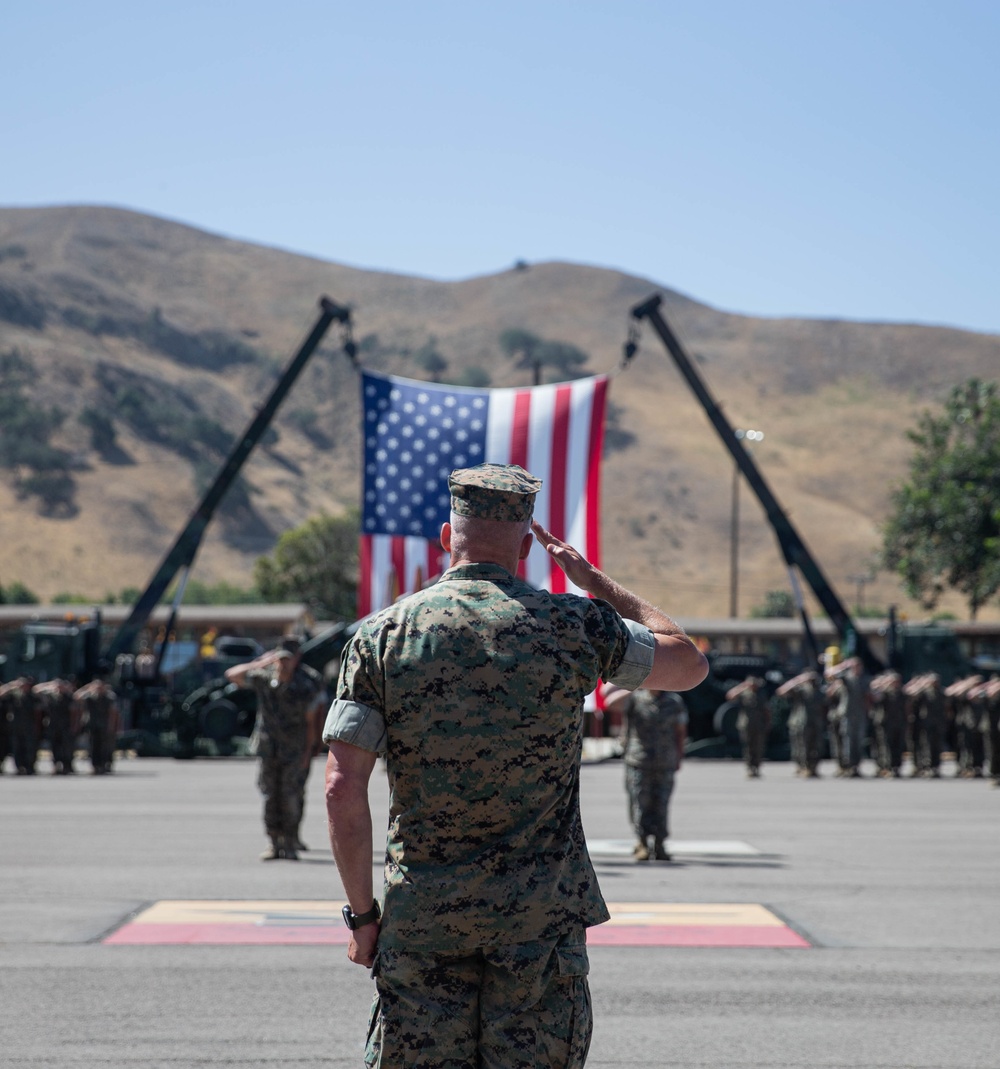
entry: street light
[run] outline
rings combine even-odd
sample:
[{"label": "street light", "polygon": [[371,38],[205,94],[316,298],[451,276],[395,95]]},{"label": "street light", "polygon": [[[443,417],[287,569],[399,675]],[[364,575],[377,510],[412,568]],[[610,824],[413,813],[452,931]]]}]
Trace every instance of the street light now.
[{"label": "street light", "polygon": [[[730,585],[729,618],[737,618],[738,586],[738,553],[739,531],[739,484],[740,470],[738,464],[734,464],[731,500],[730,557]],[[763,431],[738,429],[734,431],[736,439],[747,442],[745,448],[765,440]]]}]

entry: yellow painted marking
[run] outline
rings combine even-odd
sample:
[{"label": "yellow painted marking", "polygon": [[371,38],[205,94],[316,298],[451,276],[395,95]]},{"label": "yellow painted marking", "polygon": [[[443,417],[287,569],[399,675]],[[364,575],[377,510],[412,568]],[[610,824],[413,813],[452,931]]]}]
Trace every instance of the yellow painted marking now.
[{"label": "yellow painted marking", "polygon": [[760,904],[697,904],[655,903],[609,903],[608,907],[611,914],[610,925],[652,925],[785,927],[785,923]]},{"label": "yellow painted marking", "polygon": [[[308,923],[317,924],[342,924],[340,913],[345,901],[261,900],[233,901],[220,900],[180,901],[163,900],[154,904],[133,919],[134,924],[192,924],[205,925],[228,924],[257,925],[283,923],[290,925]],[[609,903],[610,925],[650,925],[783,927],[785,923],[760,904]]]}]

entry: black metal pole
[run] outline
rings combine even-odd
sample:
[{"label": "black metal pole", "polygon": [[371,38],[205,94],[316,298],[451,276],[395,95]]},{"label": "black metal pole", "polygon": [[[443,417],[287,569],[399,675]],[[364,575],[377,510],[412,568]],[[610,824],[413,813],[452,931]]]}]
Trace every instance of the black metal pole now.
[{"label": "black metal pole", "polygon": [[269,425],[276,411],[333,321],[349,323],[350,311],[323,296],[320,301],[321,313],[314,326],[282,375],[264,406],[257,413],[234,447],[221,470],[198,504],[185,527],[163,560],[126,620],[115,635],[105,655],[111,663],[118,654],[128,651],[179,570],[192,564],[208,524],[226,492]]},{"label": "black metal pole", "polygon": [[864,636],[859,633],[846,609],[756,467],[748,452],[742,445],[678,340],[666,322],[660,310],[662,299],[658,294],[632,308],[631,315],[638,320],[647,319],[666,347],[686,380],[705,410],[708,417],[760,502],[774,531],[786,563],[798,567],[846,645],[854,642],[854,652],[861,657],[868,672],[881,671],[884,666],[874,654]]}]

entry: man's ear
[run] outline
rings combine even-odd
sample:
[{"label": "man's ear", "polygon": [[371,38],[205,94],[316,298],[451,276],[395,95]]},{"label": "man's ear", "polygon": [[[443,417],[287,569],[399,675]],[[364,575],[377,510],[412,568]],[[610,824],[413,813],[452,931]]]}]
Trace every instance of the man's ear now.
[{"label": "man's ear", "polygon": [[520,547],[518,560],[525,560],[529,554],[534,538],[533,534],[529,531],[522,540]]},{"label": "man's ear", "polygon": [[440,540],[442,547],[446,553],[451,554],[451,547],[452,529],[450,523],[446,521],[442,526],[440,534]]}]

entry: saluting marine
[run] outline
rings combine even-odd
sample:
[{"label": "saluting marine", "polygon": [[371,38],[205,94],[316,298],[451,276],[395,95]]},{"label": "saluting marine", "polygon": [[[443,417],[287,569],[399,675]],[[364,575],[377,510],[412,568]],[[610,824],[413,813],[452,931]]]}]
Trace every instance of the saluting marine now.
[{"label": "saluting marine", "polygon": [[54,775],[69,775],[74,773],[73,762],[78,724],[73,702],[73,685],[66,680],[57,679],[34,685],[32,694],[42,714],[42,722],[52,756]]},{"label": "saluting marine", "polygon": [[[602,678],[626,688],[688,690],[707,674],[705,658],[670,618],[612,580],[530,519],[540,481],[518,466],[485,465],[451,473],[451,516],[440,535],[452,564],[437,583],[364,620],[345,653],[338,689],[323,732],[328,745],[327,802],[332,847],[349,902],[350,960],[372,969],[377,991],[369,1029],[367,1066],[524,1065],[581,1066],[590,1043],[591,1021],[585,929],[609,918],[585,844],[579,802],[584,699]],[[373,896],[368,784],[379,753],[385,758],[391,796],[382,905]],[[594,597],[538,591],[515,575],[532,544],[533,533],[574,584]]]},{"label": "saluting marine", "polygon": [[786,681],[775,692],[775,697],[789,697],[793,707],[788,723],[792,758],[796,765],[796,774],[808,778],[819,778],[818,766],[820,757],[825,719],[826,704],[820,676],[815,670],[807,670]]},{"label": "saluting marine", "polygon": [[257,719],[253,736],[253,746],[260,759],[258,786],[264,798],[264,824],[271,846],[260,855],[261,860],[298,860],[300,847],[299,830],[303,806],[303,789],[316,733],[311,721],[322,714],[316,702],[324,692],[322,679],[313,668],[300,663],[301,640],[294,636],[285,636],[275,649],[250,662],[230,667],[225,673],[226,680],[254,690],[258,700]]},{"label": "saluting marine", "polygon": [[907,720],[907,707],[900,672],[888,671],[873,677],[869,688],[872,705],[871,715],[876,745],[876,760],[880,776],[885,777],[899,778],[906,746]]},{"label": "saluting marine", "polygon": [[765,680],[756,676],[749,677],[726,692],[726,701],[738,699],[740,706],[737,722],[748,778],[759,778],[764,756],[765,745],[770,725],[770,711],[766,697],[762,692]]},{"label": "saluting marine", "polygon": [[113,760],[120,723],[116,691],[105,681],[99,678],[78,689],[73,696],[80,712],[81,728],[86,730],[89,738],[89,748],[93,774],[98,775],[110,774],[113,769]]}]

